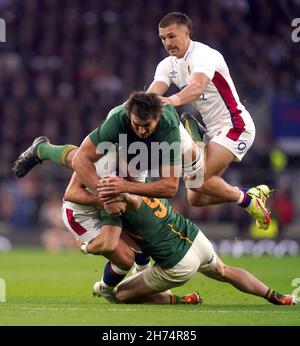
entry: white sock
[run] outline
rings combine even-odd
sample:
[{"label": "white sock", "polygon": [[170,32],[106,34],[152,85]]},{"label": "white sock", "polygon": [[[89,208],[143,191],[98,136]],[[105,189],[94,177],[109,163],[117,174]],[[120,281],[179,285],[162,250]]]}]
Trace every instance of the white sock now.
[{"label": "white sock", "polygon": [[240,196],[237,201],[237,204],[241,204],[243,201],[245,196],[243,191],[241,189],[240,192]]},{"label": "white sock", "polygon": [[88,254],[88,252],[86,248],[88,244],[83,244],[83,246],[82,244],[80,248],[81,250],[84,254]]},{"label": "white sock", "polygon": [[114,272],[120,275],[125,275],[130,271],[128,270],[124,270],[115,265],[116,264],[111,263],[111,267]]}]

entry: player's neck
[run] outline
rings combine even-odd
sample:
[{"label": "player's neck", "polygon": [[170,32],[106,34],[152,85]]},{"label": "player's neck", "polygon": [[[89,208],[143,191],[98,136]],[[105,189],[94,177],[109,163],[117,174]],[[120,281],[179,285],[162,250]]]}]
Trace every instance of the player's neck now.
[{"label": "player's neck", "polygon": [[184,50],[180,55],[176,56],[176,59],[181,59],[185,57],[190,48],[191,44],[191,40],[189,39],[187,43],[187,45],[185,49]]}]

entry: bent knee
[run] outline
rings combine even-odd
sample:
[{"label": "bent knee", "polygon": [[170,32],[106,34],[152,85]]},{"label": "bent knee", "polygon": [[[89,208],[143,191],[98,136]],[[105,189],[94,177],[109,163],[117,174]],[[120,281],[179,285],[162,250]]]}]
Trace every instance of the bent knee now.
[{"label": "bent knee", "polygon": [[216,270],[219,276],[222,280],[223,281],[227,281],[227,271],[229,267],[229,266],[225,265],[227,264],[222,263],[218,263],[217,268],[216,266]]}]

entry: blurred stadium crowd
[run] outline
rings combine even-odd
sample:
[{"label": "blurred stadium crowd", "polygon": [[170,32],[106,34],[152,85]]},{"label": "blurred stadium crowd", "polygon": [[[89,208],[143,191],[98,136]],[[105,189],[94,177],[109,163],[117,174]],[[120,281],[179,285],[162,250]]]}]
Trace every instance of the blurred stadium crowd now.
[{"label": "blurred stadium crowd", "polygon": [[[26,178],[17,180],[10,172],[13,161],[32,141],[36,136],[47,135],[54,144],[70,143],[79,145],[86,135],[99,124],[111,108],[123,102],[132,90],[144,90],[152,80],[157,63],[166,55],[158,36],[157,25],[161,17],[170,11],[181,11],[190,16],[194,24],[193,39],[203,42],[219,50],[225,57],[241,99],[254,118],[257,130],[256,142],[240,165],[235,165],[228,170],[226,177],[232,184],[250,186],[266,182],[276,189],[271,200],[272,213],[279,223],[282,238],[286,226],[300,222],[299,179],[299,157],[290,157],[277,148],[271,130],[271,108],[273,100],[296,100],[300,98],[300,71],[299,46],[291,41],[291,20],[299,13],[300,0],[218,0],[207,1],[193,0],[151,0],[93,0],[40,0],[0,0],[0,17],[6,20],[7,42],[0,44],[0,217],[0,233],[21,232],[34,229],[38,232],[43,230],[62,227],[58,222],[61,201],[66,185],[71,173],[48,162],[33,170]],[[248,233],[250,221],[245,212],[234,205],[223,205],[199,209],[188,206],[183,187],[174,200],[173,205],[197,223],[212,223],[233,222],[237,236]]]}]

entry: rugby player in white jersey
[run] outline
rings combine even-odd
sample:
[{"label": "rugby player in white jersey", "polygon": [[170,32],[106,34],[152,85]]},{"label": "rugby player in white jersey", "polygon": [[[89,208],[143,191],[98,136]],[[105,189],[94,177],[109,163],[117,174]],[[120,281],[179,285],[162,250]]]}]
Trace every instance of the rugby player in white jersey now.
[{"label": "rugby player in white jersey", "polygon": [[[201,206],[226,202],[236,202],[256,218],[258,227],[267,229],[270,223],[270,215],[264,204],[271,193],[267,185],[260,185],[247,191],[240,190],[226,183],[221,176],[232,161],[240,162],[253,143],[255,135],[255,128],[252,118],[240,101],[226,63],[221,53],[204,44],[191,40],[192,22],[186,15],[178,12],[171,12],[161,19],[159,23],[159,36],[166,50],[171,55],[159,63],[152,83],[147,91],[163,96],[171,84],[175,84],[181,91],[169,97],[161,97],[163,105],[173,104],[175,107],[188,104],[192,104],[202,116],[206,129],[204,138],[206,142],[206,167],[204,183],[200,188],[188,189],[188,200],[194,206]],[[182,119],[186,128],[196,142],[201,142],[203,138],[203,132],[201,126],[191,114],[185,114]]]}]

